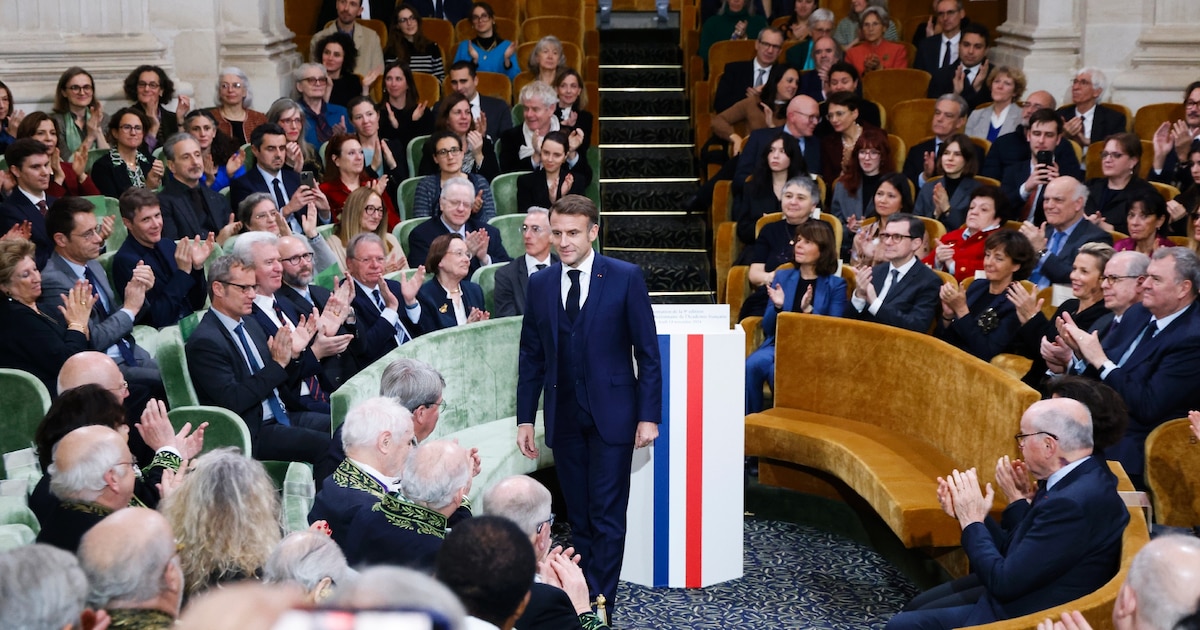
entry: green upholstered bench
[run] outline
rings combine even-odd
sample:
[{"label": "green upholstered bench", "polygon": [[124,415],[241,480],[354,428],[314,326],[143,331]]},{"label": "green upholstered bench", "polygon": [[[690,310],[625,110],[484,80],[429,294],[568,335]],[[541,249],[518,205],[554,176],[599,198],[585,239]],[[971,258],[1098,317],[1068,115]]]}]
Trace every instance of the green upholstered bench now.
[{"label": "green upholstered bench", "polygon": [[537,461],[526,459],[516,448],[516,388],[521,317],[495,319],[429,333],[399,347],[348,380],[331,396],[333,429],[341,425],[349,408],[359,402],[378,395],[381,376],[391,362],[404,356],[427,362],[441,372],[446,382],[438,426],[430,438],[456,438],[463,447],[478,447],[482,462],[481,474],[473,481],[471,495],[474,499],[493,482],[508,475],[527,473],[553,465],[553,458],[544,442],[544,428],[539,418],[535,435],[541,452]]}]

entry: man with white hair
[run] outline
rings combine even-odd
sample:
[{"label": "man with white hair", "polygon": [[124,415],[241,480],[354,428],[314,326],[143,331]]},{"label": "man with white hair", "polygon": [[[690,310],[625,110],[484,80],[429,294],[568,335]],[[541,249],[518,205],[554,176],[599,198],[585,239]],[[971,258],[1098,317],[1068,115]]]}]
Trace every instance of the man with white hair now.
[{"label": "man with white hair", "polygon": [[[500,153],[498,157],[502,173],[540,170],[540,157],[535,148],[540,146],[541,140],[551,131],[560,130],[560,123],[554,113],[558,103],[558,96],[554,88],[541,81],[535,81],[521,88],[519,99],[523,107],[523,125],[506,130],[500,136]],[[567,150],[566,164],[574,168],[579,159],[586,159],[587,139],[583,130],[577,129],[570,134]]]},{"label": "man with white hair", "polygon": [[[474,186],[468,178],[456,176],[443,183],[439,203],[440,213],[416,227],[409,236],[409,259],[418,264],[425,263],[433,240],[444,234],[457,233],[463,238],[471,255],[470,274],[483,266],[494,263],[509,262],[511,258],[503,246],[499,230],[471,212],[476,194]],[[523,166],[524,170],[533,170]]]},{"label": "man with white hair", "polygon": [[496,271],[495,278],[493,315],[497,317],[518,316],[523,314],[525,309],[525,296],[529,276],[557,262],[559,257],[551,251],[551,239],[549,217],[549,209],[535,206],[526,209],[526,216],[521,227],[521,231],[526,253]]},{"label": "man with white hair", "polygon": [[1079,143],[1085,150],[1092,142],[1101,142],[1112,134],[1124,132],[1126,128],[1126,116],[1115,110],[1099,106],[1108,85],[1107,76],[1097,68],[1085,67],[1078,71],[1072,80],[1070,89],[1072,105],[1065,106],[1057,110],[1065,121],[1064,130],[1066,137]]},{"label": "man with white hair", "polygon": [[361,536],[366,517],[380,502],[399,503],[399,478],[412,447],[413,437],[412,414],[393,399],[381,396],[369,399],[351,408],[339,430],[345,455],[331,476],[324,480],[309,515],[309,522],[327,521],[334,541],[343,549],[350,563],[356,564],[364,559],[358,553],[361,548],[354,541]]},{"label": "man with white hair", "polygon": [[[358,366],[367,366],[400,345],[411,340],[425,331],[437,329],[430,314],[433,309],[424,307],[417,295],[424,280],[425,268],[420,264],[414,273],[401,283],[384,277],[385,251],[382,239],[374,233],[364,232],[353,237],[346,248],[346,264],[348,275],[356,285],[352,287],[356,334],[350,346],[350,351]],[[422,226],[434,222],[426,221]]]},{"label": "man with white hair", "polygon": [[88,593],[88,581],[74,555],[43,543],[16,548],[0,554],[0,617],[7,628],[81,628],[81,616],[85,616],[85,606]]},{"label": "man with white hair", "polygon": [[315,606],[332,596],[336,588],[343,587],[355,576],[355,572],[349,568],[346,558],[336,542],[323,533],[309,530],[290,533],[276,546],[263,567],[263,578],[265,583],[296,583],[306,591],[308,605]]},{"label": "man with white hair", "polygon": [[1099,242],[1111,245],[1113,240],[1110,234],[1084,218],[1084,208],[1088,195],[1088,188],[1078,180],[1069,176],[1059,176],[1045,184],[1043,196],[1045,221],[1039,226],[1030,221],[1023,222],[1019,231],[1028,238],[1038,254],[1038,260],[1029,279],[1041,289],[1054,284],[1069,284],[1075,257],[1082,245],[1089,242]]},{"label": "man with white hair", "polygon": [[[278,237],[277,243],[282,269],[282,283],[275,293],[277,300],[289,302],[297,313],[308,313],[315,307],[325,317],[341,322],[337,330],[323,329],[326,335],[353,335],[353,324],[347,324],[351,310],[350,303],[353,299],[355,284],[344,277],[336,292],[332,291],[314,283],[314,250],[305,239],[290,235]],[[359,368],[352,353],[345,352],[326,357],[321,362],[326,378],[332,383],[335,389],[358,372]]]},{"label": "man with white hair", "polygon": [[154,510],[141,507],[128,507],[115,512],[88,531],[81,540],[77,555],[90,586],[89,605],[108,612],[114,628],[168,629],[173,626],[181,608],[185,580],[181,564],[176,552],[175,538],[167,519]]},{"label": "man with white hair", "polygon": [[439,371],[427,363],[414,358],[402,357],[389,364],[385,369],[380,380],[380,395],[394,400],[412,413],[413,435],[413,446],[431,436],[437,425],[443,401],[442,393],[445,386],[445,380]]},{"label": "man with white hair", "polygon": [[61,502],[50,516],[42,522],[37,540],[75,553],[83,534],[113,512],[129,505],[134,495],[134,484],[140,472],[128,448],[124,436],[109,427],[94,425],[75,429],[62,438],[57,444],[49,470],[51,491]]}]

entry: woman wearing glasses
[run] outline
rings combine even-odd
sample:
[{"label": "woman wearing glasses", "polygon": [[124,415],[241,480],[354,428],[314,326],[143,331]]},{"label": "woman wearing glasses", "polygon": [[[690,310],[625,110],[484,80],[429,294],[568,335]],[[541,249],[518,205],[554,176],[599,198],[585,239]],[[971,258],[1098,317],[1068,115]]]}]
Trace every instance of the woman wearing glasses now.
[{"label": "woman wearing glasses", "polygon": [[422,16],[410,3],[400,3],[396,9],[395,20],[389,35],[389,50],[386,55],[388,60],[394,60],[409,67],[414,72],[420,72],[434,75],[440,81],[444,79],[445,72],[442,52],[439,46],[424,35],[422,27]]},{"label": "woman wearing glasses", "polygon": [[362,147],[356,137],[346,134],[333,136],[326,148],[324,174],[324,180],[319,187],[329,200],[333,220],[337,222],[349,195],[360,187],[370,188],[382,197],[388,229],[392,228],[399,223],[400,218],[391,200],[386,194],[388,175],[375,180],[366,168]]},{"label": "woman wearing glasses", "polygon": [[[885,39],[885,28],[889,33],[895,31],[887,10],[877,6],[871,6],[864,9],[861,16],[861,29],[862,39],[855,45],[845,51],[845,61],[854,65],[861,74],[880,69],[905,68],[909,65],[907,48],[902,44]],[[841,32],[841,24],[837,30]],[[838,37],[836,32],[834,38]]]},{"label": "woman wearing glasses", "polygon": [[942,312],[935,335],[949,343],[985,361],[1010,349],[1024,320],[1018,318],[1017,310],[1010,297],[1014,283],[1027,278],[1032,271],[1036,257],[1033,247],[1025,236],[1015,230],[997,230],[988,237],[985,244],[984,270],[985,278],[973,282],[964,290],[958,284],[947,282],[941,288]]},{"label": "woman wearing glasses", "polygon": [[885,133],[879,128],[868,128],[863,130],[847,158],[848,164],[835,184],[829,211],[846,225],[852,217],[858,220],[875,216],[874,196],[883,175],[895,172],[895,160]]},{"label": "woman wearing glasses", "polygon": [[161,67],[149,65],[141,65],[126,77],[123,86],[125,96],[132,102],[134,107],[138,107],[154,121],[152,127],[146,134],[146,145],[150,150],[162,145],[165,140],[179,130],[179,121],[190,111],[190,98],[180,94],[176,112],[167,111],[162,105],[175,97],[174,84]]},{"label": "woman wearing glasses", "polygon": [[[460,93],[453,92],[443,98],[437,109],[435,127],[437,131],[449,131],[458,137],[462,151],[461,170],[464,175],[479,175],[489,182],[501,173],[493,139],[486,135],[486,130],[476,128],[476,119],[473,117],[469,99]],[[418,167],[418,174],[426,175],[439,173],[441,169],[434,157],[432,144],[427,140],[424,149],[422,159]]]},{"label": "woman wearing glasses", "polygon": [[374,233],[382,239],[385,250],[384,273],[391,273],[408,268],[407,260],[399,242],[387,229],[383,218],[386,210],[382,197],[371,188],[363,187],[350,194],[345,203],[337,230],[332,234],[326,235],[326,240],[341,269],[346,270],[346,254],[344,245],[360,233],[367,232]]},{"label": "woman wearing glasses", "polygon": [[108,122],[101,103],[94,97],[95,85],[92,76],[84,69],[78,66],[69,68],[61,75],[56,89],[53,113],[64,133],[59,139],[61,155],[70,156],[82,147],[84,151],[92,149],[109,149],[109,144],[104,132]]},{"label": "woman wearing glasses", "polygon": [[438,215],[442,188],[445,183],[456,177],[467,177],[474,187],[476,194],[472,214],[485,222],[496,216],[495,203],[490,185],[484,177],[471,173],[465,173],[462,164],[464,154],[462,142],[459,136],[452,131],[439,131],[430,136],[426,146],[437,166],[437,172],[423,177],[417,185],[414,193],[413,216],[418,217]]},{"label": "woman wearing glasses", "polygon": [[483,290],[479,285],[468,280],[472,256],[462,236],[456,233],[440,235],[432,241],[425,263],[425,268],[433,271],[434,277],[423,284],[418,294],[422,302],[434,308],[432,320],[437,323],[438,330],[490,319],[490,313],[486,311]]},{"label": "woman wearing glasses", "polygon": [[143,145],[145,133],[152,123],[150,118],[138,108],[128,107],[117,111],[108,122],[109,139],[114,145],[107,154],[97,159],[92,167],[91,176],[96,186],[105,196],[119,198],[124,191],[132,187],[144,188],[154,191],[161,185],[166,168],[161,160],[156,160],[140,150]]},{"label": "woman wearing glasses", "polygon": [[469,41],[460,42],[453,62],[469,60],[475,63],[478,71],[506,74],[511,81],[521,72],[520,64],[514,61],[516,47],[515,43],[500,38],[495,31],[495,22],[494,11],[488,2],[475,2],[472,8],[470,20],[477,36]]},{"label": "woman wearing glasses", "polygon": [[861,134],[867,129],[879,129],[871,125],[859,122],[861,98],[852,92],[834,92],[828,96],[826,118],[834,132],[821,139],[821,175],[825,182],[835,182],[841,175],[843,170],[852,159],[853,148]]},{"label": "woman wearing glasses", "polygon": [[1142,154],[1141,140],[1137,135],[1125,132],[1114,134],[1105,139],[1104,148],[1101,154],[1101,166],[1104,177],[1091,179],[1087,183],[1089,191],[1085,209],[1088,219],[1105,230],[1128,233],[1127,215],[1131,201],[1136,198],[1155,193],[1155,189],[1145,180],[1137,175]]},{"label": "woman wearing glasses", "polygon": [[296,101],[305,117],[305,139],[310,146],[319,147],[335,136],[348,133],[354,133],[354,128],[344,107],[327,102],[329,79],[325,66],[317,63],[306,63],[300,65],[293,73],[297,95]]},{"label": "woman wearing glasses", "polygon": [[227,135],[231,136],[240,144],[248,143],[254,128],[266,121],[266,116],[261,112],[249,109],[252,102],[252,92],[247,75],[238,67],[227,67],[221,71],[216,87],[218,105],[210,109],[218,123],[218,128]]}]

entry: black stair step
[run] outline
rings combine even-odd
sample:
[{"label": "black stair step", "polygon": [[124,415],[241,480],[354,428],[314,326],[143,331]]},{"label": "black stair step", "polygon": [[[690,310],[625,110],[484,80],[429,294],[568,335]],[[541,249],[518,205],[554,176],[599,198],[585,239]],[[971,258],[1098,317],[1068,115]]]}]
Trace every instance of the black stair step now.
[{"label": "black stair step", "polygon": [[696,252],[646,251],[605,250],[605,254],[638,265],[642,268],[650,292],[705,292],[713,290],[709,285],[710,265],[708,254]]},{"label": "black stair step", "polygon": [[[625,43],[619,42],[607,43],[602,35],[600,58],[600,65],[625,64],[652,64],[656,65],[671,64],[680,64],[682,60],[682,54],[677,43],[646,44],[640,43]],[[641,33],[647,31],[635,31]]]},{"label": "black stair step", "polygon": [[671,92],[604,92],[601,96],[600,115],[604,117],[621,116],[677,116],[688,115],[688,101],[685,91],[673,91]]},{"label": "black stair step", "polygon": [[693,130],[688,120],[683,120],[605,120],[601,122],[600,144],[693,144]]},{"label": "black stair step", "polygon": [[651,249],[706,249],[708,239],[706,234],[707,228],[704,217],[696,215],[625,215],[609,213],[604,216],[603,226],[605,235],[605,247]]},{"label": "black stair step", "polygon": [[686,201],[699,190],[696,183],[652,183],[612,182],[603,184],[601,188],[602,206],[609,212],[618,212],[622,210],[686,210]]},{"label": "black stair step", "polygon": [[695,177],[695,171],[692,149],[687,147],[671,148],[647,148],[630,149],[610,148],[603,149],[601,170],[604,177],[610,179],[680,177]]},{"label": "black stair step", "polygon": [[678,67],[660,68],[656,67],[646,68],[602,68],[600,70],[600,85],[606,88],[639,87],[684,87],[684,75],[682,69]]},{"label": "black stair step", "polygon": [[677,294],[658,294],[650,296],[651,302],[657,304],[712,304],[716,303],[715,296],[715,292],[711,290],[697,293]]}]

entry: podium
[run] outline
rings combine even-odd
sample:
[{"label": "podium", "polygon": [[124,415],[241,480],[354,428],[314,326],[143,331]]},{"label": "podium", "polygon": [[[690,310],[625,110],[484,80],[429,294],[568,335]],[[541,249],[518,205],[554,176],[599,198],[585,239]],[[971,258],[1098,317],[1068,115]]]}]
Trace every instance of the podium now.
[{"label": "podium", "polygon": [[622,580],[650,587],[699,588],[743,576],[744,452],[744,335],[741,329],[729,330],[728,305],[654,305],[663,374],[663,420],[654,446],[634,451]]}]

